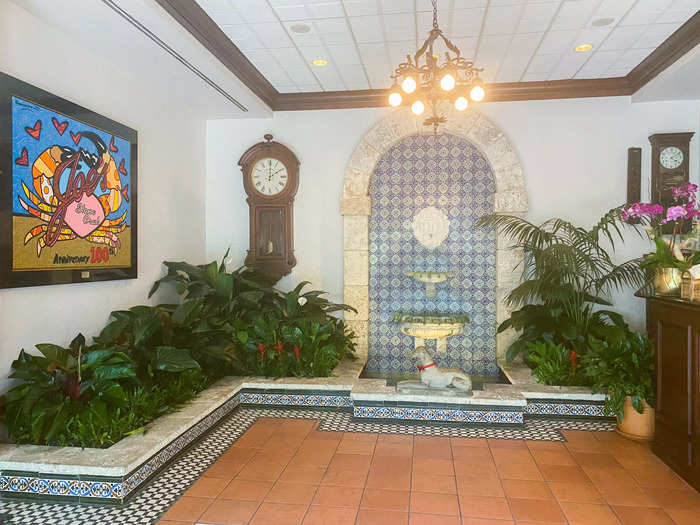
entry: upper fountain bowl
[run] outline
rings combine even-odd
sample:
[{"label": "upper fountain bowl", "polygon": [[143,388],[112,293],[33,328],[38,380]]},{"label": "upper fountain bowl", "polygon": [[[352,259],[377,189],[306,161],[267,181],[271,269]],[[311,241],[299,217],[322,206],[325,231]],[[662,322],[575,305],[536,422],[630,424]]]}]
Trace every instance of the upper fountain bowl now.
[{"label": "upper fountain bowl", "polygon": [[425,284],[426,290],[426,297],[435,297],[436,293],[436,289],[435,285],[454,277],[454,272],[446,271],[407,271],[405,275],[412,277],[416,280]]}]

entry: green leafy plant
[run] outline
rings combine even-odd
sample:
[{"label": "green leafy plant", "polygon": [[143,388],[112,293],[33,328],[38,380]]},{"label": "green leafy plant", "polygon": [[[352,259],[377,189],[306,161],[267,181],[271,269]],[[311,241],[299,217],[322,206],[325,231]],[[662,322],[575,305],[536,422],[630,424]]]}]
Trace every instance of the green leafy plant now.
[{"label": "green leafy plant", "polygon": [[655,393],[654,374],[655,366],[654,357],[655,353],[653,344],[645,334],[627,332],[624,336],[611,338],[606,340],[591,338],[589,353],[582,359],[587,374],[593,382],[593,391],[607,394],[605,406],[606,413],[615,414],[620,423],[623,419],[625,398],[630,395],[633,406],[638,413],[643,413],[643,400],[651,406],[655,405]]},{"label": "green leafy plant", "polygon": [[86,348],[84,336],[78,335],[67,349],[51,344],[40,344],[35,346],[42,355],[38,356],[21,351],[19,357],[12,364],[11,378],[21,379],[23,383],[11,389],[3,395],[2,399],[11,439],[16,442],[50,442],[64,430],[66,422],[80,414],[87,414],[106,423],[110,408],[126,408],[128,404],[128,395],[123,385],[137,383],[135,364],[118,346],[106,348]]},{"label": "green leafy plant", "polygon": [[574,350],[568,350],[564,346],[554,344],[550,342],[530,342],[528,360],[533,364],[533,372],[540,383],[549,385],[582,386],[592,385],[590,379],[585,374],[578,355]]},{"label": "green leafy plant", "polygon": [[621,227],[627,224],[620,218],[619,207],[609,211],[590,229],[576,226],[562,219],[551,219],[538,226],[520,217],[494,214],[480,218],[476,225],[498,229],[513,240],[513,248],[524,251],[524,263],[522,281],[504,299],[516,311],[498,327],[499,333],[511,328],[523,331],[507,350],[507,359],[511,361],[520,355],[527,356],[530,342],[545,341],[571,348],[581,355],[585,353],[589,335],[605,332],[610,325],[617,328],[626,326],[620,315],[610,310],[598,310],[596,306],[612,306],[609,297],[612,291],[643,284],[647,278],[637,258],[616,265],[603,243],[608,243],[614,251],[615,242],[623,239]]}]

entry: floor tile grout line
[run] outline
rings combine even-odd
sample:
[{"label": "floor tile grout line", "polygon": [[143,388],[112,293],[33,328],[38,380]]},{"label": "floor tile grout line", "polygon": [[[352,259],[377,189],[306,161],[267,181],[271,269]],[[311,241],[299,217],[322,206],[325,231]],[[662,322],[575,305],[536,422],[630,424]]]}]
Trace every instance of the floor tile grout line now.
[{"label": "floor tile grout line", "polygon": [[[545,482],[548,489],[551,493],[551,488],[549,487],[549,483],[544,474],[539,463],[534,455],[532,450],[528,447],[526,442],[526,446],[529,451],[531,456],[542,479]],[[559,501],[555,498],[553,498],[556,505],[559,509],[567,524],[569,520],[564,510]],[[576,462],[574,457],[572,455],[572,459]]]}]

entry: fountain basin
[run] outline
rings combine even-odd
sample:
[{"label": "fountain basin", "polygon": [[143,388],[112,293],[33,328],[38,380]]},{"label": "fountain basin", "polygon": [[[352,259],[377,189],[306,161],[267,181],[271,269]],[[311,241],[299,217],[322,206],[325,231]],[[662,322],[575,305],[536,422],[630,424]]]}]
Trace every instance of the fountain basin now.
[{"label": "fountain basin", "polygon": [[443,282],[455,276],[454,272],[444,271],[407,271],[405,275],[412,277],[416,280],[425,284],[426,292],[426,297],[431,298],[436,296],[436,284]]},{"label": "fountain basin", "polygon": [[468,324],[470,318],[465,314],[440,314],[408,313],[398,312],[394,314],[393,321],[397,323],[401,332],[414,338],[414,344],[416,348],[425,345],[425,339],[433,339],[437,340],[437,348],[438,352],[446,352],[446,339],[452,336],[461,334],[465,324]]}]

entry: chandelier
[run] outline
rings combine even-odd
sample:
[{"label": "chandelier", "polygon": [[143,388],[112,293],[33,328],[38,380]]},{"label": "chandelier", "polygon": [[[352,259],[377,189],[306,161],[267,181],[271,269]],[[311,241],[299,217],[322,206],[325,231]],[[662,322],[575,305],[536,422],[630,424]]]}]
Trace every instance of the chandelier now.
[{"label": "chandelier", "polygon": [[[472,61],[462,57],[459,48],[443,35],[437,21],[437,0],[432,0],[433,12],[433,26],[426,40],[413,57],[407,54],[407,62],[400,63],[391,77],[394,82],[389,94],[388,101],[391,106],[400,106],[405,96],[413,114],[421,116],[429,105],[432,115],[424,120],[424,125],[433,126],[435,135],[439,125],[447,121],[446,116],[438,114],[438,103],[445,101],[452,102],[457,110],[462,111],[467,109],[470,99],[475,102],[482,101],[486,94],[479,74],[483,69],[475,68]],[[438,64],[440,57],[434,50],[434,45],[441,39],[447,49],[444,54],[444,64]]]}]

